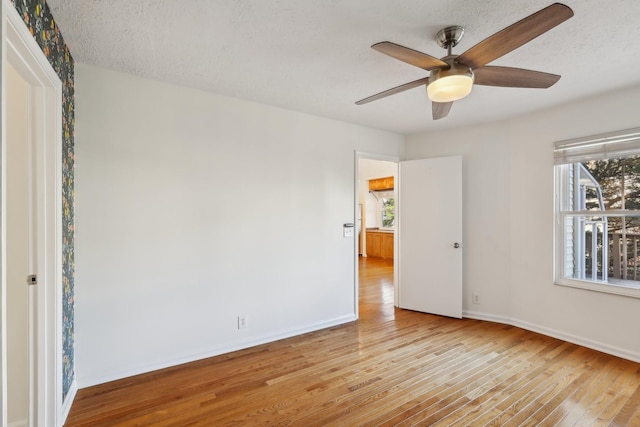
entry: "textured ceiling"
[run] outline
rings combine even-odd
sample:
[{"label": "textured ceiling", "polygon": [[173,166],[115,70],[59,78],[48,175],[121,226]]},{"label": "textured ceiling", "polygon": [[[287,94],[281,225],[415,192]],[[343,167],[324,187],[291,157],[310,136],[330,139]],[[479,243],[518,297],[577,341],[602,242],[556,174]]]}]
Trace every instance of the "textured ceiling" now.
[{"label": "textured ceiling", "polygon": [[568,102],[618,88],[640,83],[640,0],[565,0],[575,13],[573,18],[491,64],[533,69],[562,75],[561,81],[549,89],[517,89],[475,86],[470,96],[454,104],[450,116],[437,122],[431,121],[431,107],[423,86],[361,106],[354,105],[354,101],[427,75],[425,71],[393,59],[371,49],[371,44],[388,40],[439,57],[447,54],[434,41],[435,33],[444,26],[457,24],[466,27],[465,36],[453,53],[461,53],[488,36],[552,3],[545,0],[133,0],[46,0],[76,61],[284,108],[406,134],[494,121]]}]

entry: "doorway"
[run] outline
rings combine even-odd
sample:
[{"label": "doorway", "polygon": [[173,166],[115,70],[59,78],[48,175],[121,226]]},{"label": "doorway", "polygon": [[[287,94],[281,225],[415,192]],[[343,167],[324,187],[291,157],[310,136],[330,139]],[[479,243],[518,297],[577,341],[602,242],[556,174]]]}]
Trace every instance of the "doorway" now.
[{"label": "doorway", "polygon": [[[360,305],[366,303],[367,309],[380,310],[380,314],[386,317],[393,314],[388,312],[390,307],[397,305],[397,293],[395,267],[397,260],[397,242],[395,218],[396,210],[397,189],[398,159],[361,153],[356,153],[356,169],[357,173],[356,194],[356,283],[363,277],[368,277],[366,289],[355,286],[358,290],[356,297],[356,312],[359,316]],[[378,270],[386,272],[376,280],[372,278]]]},{"label": "doorway", "polygon": [[[396,223],[393,239],[393,283],[394,307],[459,318],[462,316],[462,156],[452,156],[399,162],[356,154],[356,169],[357,173],[356,198],[358,208],[371,188],[367,185],[371,179],[366,173],[368,163],[378,166],[383,164],[380,160],[392,163],[396,173],[393,195],[398,202]],[[356,255],[356,306],[359,302],[361,295],[358,282],[361,263]],[[368,234],[369,228],[365,217],[361,231]],[[364,255],[370,255],[367,247]]]},{"label": "doorway", "polygon": [[2,96],[2,161],[0,168],[2,222],[0,232],[2,240],[0,259],[1,280],[0,307],[2,330],[0,358],[2,364],[1,379],[4,384],[0,409],[0,424],[17,426],[62,425],[62,337],[62,202],[62,83],[10,1],[2,0],[2,73],[3,77]]}]

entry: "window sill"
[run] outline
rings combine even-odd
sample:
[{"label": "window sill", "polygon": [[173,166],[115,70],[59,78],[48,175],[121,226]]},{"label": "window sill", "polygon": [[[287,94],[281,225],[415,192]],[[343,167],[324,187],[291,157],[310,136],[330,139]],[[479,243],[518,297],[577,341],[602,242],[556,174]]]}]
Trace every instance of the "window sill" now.
[{"label": "window sill", "polygon": [[637,298],[640,298],[640,283],[636,283],[629,281],[625,281],[619,280],[614,283],[602,283],[586,281],[574,279],[563,278],[554,282],[557,285],[570,287],[605,293]]}]

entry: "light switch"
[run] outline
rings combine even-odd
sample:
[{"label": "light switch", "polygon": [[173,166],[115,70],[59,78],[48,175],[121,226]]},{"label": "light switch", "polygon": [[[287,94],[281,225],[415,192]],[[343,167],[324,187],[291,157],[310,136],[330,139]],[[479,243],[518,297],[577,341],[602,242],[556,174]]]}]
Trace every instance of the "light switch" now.
[{"label": "light switch", "polygon": [[347,226],[343,227],[343,237],[346,238],[353,237],[354,233],[354,227],[345,227]]}]

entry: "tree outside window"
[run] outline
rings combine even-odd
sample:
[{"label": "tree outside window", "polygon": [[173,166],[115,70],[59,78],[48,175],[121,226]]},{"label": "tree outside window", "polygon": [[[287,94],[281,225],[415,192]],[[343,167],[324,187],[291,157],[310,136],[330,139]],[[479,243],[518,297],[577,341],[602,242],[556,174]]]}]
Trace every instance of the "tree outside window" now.
[{"label": "tree outside window", "polygon": [[[596,188],[591,187],[586,189],[586,200],[585,206],[587,210],[601,210],[598,197],[602,198],[605,211],[633,211],[640,210],[640,155],[622,158],[587,161],[582,164],[599,184],[601,196],[598,196]],[[606,243],[609,247],[608,277],[626,280],[640,280],[640,216],[606,216],[608,234]],[[587,239],[593,238],[588,234]],[[597,243],[600,247],[603,242]]]},{"label": "tree outside window", "polygon": [[395,202],[394,198],[390,197],[391,198],[382,198],[382,228],[393,228],[395,223]]}]

